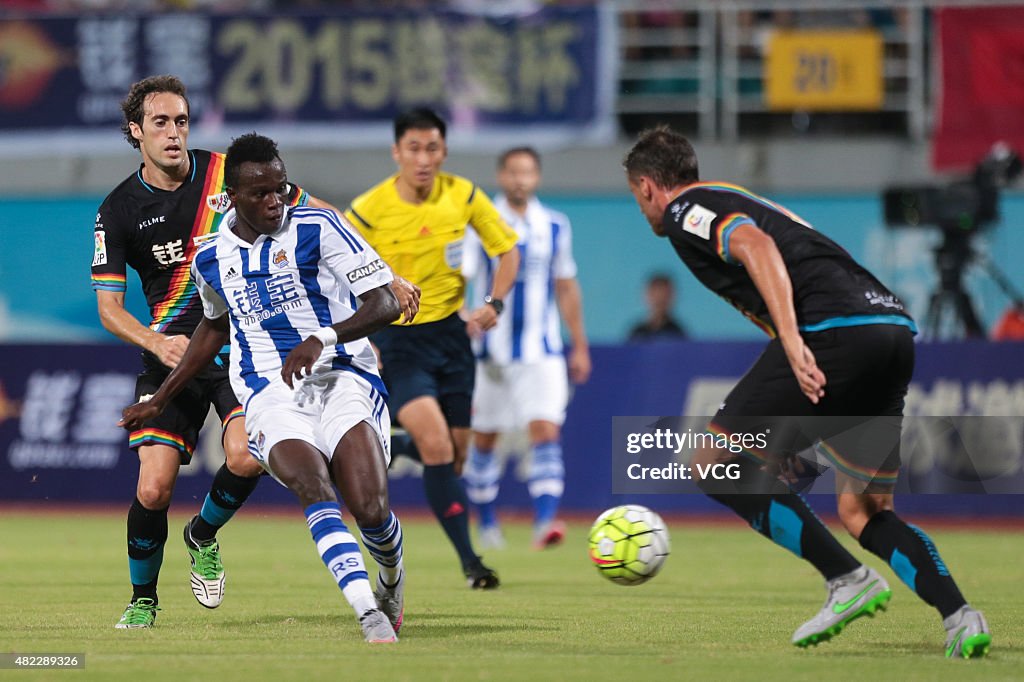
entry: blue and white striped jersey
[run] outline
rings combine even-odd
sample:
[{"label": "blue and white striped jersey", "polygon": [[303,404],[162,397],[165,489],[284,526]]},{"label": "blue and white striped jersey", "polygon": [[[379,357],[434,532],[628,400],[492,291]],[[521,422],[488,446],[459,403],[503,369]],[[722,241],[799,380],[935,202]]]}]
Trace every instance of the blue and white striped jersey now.
[{"label": "blue and white striped jersey", "polygon": [[[498,195],[494,203],[504,219],[517,232],[521,261],[515,285],[504,301],[505,307],[497,325],[473,343],[478,357],[500,364],[515,362],[534,362],[548,355],[560,355],[563,351],[560,319],[555,299],[555,280],[575,278],[578,270],[572,254],[571,224],[564,214],[547,208],[536,198],[531,198],[524,217],[513,211],[503,195]],[[463,274],[472,284],[471,307],[476,308],[483,304],[483,297],[489,293],[497,259],[489,259],[477,240],[469,233],[464,251]]]},{"label": "blue and white striped jersey", "polygon": [[[295,206],[285,213],[279,231],[258,237],[252,245],[242,240],[232,229],[237,218],[233,209],[226,215],[218,236],[196,253],[192,270],[207,318],[216,319],[228,312],[232,324],[230,375],[233,390],[244,408],[252,396],[274,381],[282,381],[280,373],[289,351],[319,329],[348,319],[355,311],[358,295],[393,281],[392,272],[352,226],[330,210]],[[367,338],[325,348],[312,374],[337,369],[355,371],[386,395],[377,370],[376,358]]]}]

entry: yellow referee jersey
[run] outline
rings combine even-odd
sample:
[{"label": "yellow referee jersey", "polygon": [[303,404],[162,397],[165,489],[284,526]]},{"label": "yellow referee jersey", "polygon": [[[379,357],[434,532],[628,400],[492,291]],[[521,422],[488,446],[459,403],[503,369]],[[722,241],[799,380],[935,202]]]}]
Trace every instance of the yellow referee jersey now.
[{"label": "yellow referee jersey", "polygon": [[517,240],[514,231],[509,228],[484,192],[467,179],[446,173],[438,173],[430,197],[421,204],[410,204],[400,197],[395,186],[397,175],[391,176],[355,199],[345,214],[382,258],[400,275],[421,288],[420,310],[412,324],[421,324],[446,318],[463,306],[465,283],[461,271],[463,243],[467,224],[475,229],[488,255],[492,257],[513,249]]}]

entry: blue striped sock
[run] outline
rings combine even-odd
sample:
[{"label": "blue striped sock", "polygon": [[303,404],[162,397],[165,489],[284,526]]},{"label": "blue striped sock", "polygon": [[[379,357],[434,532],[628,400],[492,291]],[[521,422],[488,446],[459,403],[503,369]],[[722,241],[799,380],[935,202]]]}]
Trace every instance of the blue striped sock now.
[{"label": "blue striped sock", "polygon": [[337,502],[325,502],[313,503],[304,510],[307,522],[321,558],[342,591],[346,599],[359,617],[368,610],[377,608],[360,551],[355,539],[349,532],[341,517],[341,509]]},{"label": "blue striped sock", "polygon": [[533,503],[535,515],[535,525],[539,526],[549,522],[555,518],[564,487],[564,468],[561,444],[555,440],[536,444],[533,448],[529,474],[528,487]]},{"label": "blue striped sock", "polygon": [[472,446],[464,475],[467,486],[466,492],[469,499],[476,507],[478,512],[480,525],[484,527],[497,526],[496,502],[501,474],[500,466],[494,457],[493,451],[480,450]]},{"label": "blue striped sock", "polygon": [[369,553],[378,564],[380,577],[387,586],[394,586],[398,581],[402,572],[403,548],[403,535],[401,525],[394,513],[390,511],[388,519],[380,526],[375,528],[360,528],[364,545]]}]

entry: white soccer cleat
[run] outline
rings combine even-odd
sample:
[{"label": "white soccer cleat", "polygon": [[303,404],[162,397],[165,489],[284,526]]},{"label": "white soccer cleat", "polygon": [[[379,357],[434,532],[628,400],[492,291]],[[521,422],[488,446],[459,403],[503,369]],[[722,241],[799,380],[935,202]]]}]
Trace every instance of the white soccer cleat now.
[{"label": "white soccer cleat", "polygon": [[383,582],[379,573],[374,592],[375,600],[380,610],[386,615],[396,634],[400,631],[403,622],[404,612],[404,590],[405,574],[403,570],[397,583],[391,587],[387,587]]},{"label": "white soccer cleat", "polygon": [[387,616],[380,609],[372,609],[364,613],[359,619],[360,624],[363,631],[365,641],[372,644],[385,643],[394,643],[399,640]]},{"label": "white soccer cleat", "polygon": [[949,658],[976,658],[986,656],[989,652],[992,639],[986,620],[982,614],[968,605],[965,605],[942,621],[947,634],[945,656]]},{"label": "white soccer cleat", "polygon": [[853,620],[864,615],[873,616],[877,610],[884,610],[892,595],[891,590],[884,578],[873,569],[864,565],[847,574],[826,582],[828,593],[825,603],[817,615],[797,629],[792,638],[792,643],[797,646],[804,647],[826,641],[839,634]]},{"label": "white soccer cleat", "polygon": [[496,525],[490,526],[481,526],[478,530],[478,537],[477,546],[481,551],[496,550],[503,550],[506,546],[506,542],[502,532],[500,526]]}]

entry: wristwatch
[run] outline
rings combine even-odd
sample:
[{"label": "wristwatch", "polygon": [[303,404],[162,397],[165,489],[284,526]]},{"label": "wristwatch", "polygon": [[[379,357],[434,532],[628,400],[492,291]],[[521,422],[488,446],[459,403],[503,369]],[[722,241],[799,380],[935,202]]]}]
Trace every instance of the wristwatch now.
[{"label": "wristwatch", "polygon": [[488,295],[483,298],[484,304],[490,305],[494,310],[497,315],[499,315],[503,312],[504,304],[502,300]]}]

